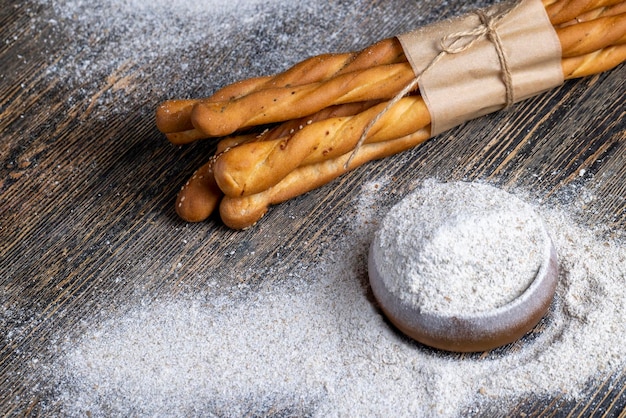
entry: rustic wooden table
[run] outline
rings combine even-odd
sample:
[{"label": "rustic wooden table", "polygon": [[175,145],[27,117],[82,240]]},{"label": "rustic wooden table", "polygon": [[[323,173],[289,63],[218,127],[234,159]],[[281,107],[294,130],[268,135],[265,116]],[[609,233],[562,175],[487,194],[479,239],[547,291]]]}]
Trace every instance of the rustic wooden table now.
[{"label": "rustic wooden table", "polygon": [[[144,47],[155,54],[133,62],[134,54],[106,65],[98,64],[98,42],[111,42],[111,33],[91,44],[86,36],[63,29],[73,22],[59,18],[46,2],[4,0],[0,8],[0,322],[0,415],[39,415],[56,408],[33,388],[44,385],[43,377],[31,372],[34,358],[41,364],[49,360],[48,343],[64,329],[69,337],[80,332],[83,320],[122,301],[168,295],[207,285],[207,271],[225,287],[238,279],[233,271],[259,271],[242,277],[252,289],[275,278],[263,277],[263,272],[278,261],[285,272],[302,260],[314,260],[322,247],[331,241],[335,215],[347,216],[360,184],[383,173],[394,178],[399,195],[416,179],[486,179],[505,186],[520,186],[546,198],[578,183],[594,189],[595,197],[584,217],[589,224],[604,223],[617,230],[626,229],[626,134],[624,114],[626,67],[622,66],[608,73],[574,81],[518,105],[513,109],[473,121],[408,152],[366,165],[328,185],[275,208],[255,227],[245,231],[231,231],[214,218],[200,224],[188,224],[177,218],[172,205],[179,187],[215,148],[209,141],[178,148],[170,145],[154,127],[153,113],[157,104],[166,98],[206,96],[222,84],[244,77],[277,71],[307,56],[322,52],[354,50],[425,22],[466,11],[478,3],[397,0],[344,1],[324,6],[328,13],[344,14],[344,19],[328,19],[308,8],[290,9],[273,17],[268,14],[279,5],[258,5],[260,24],[256,32],[234,32],[228,40],[207,31],[206,42],[177,56],[152,44]],[[528,397],[510,413],[517,416],[589,415],[618,415],[626,406],[626,374],[618,372],[596,382],[589,398],[581,402]],[[319,39],[317,48],[305,48],[289,37],[297,30],[311,30]],[[292,51],[287,62],[279,60],[284,49]],[[231,16],[230,24],[237,25],[239,18]],[[413,9],[398,12],[409,3]]]}]

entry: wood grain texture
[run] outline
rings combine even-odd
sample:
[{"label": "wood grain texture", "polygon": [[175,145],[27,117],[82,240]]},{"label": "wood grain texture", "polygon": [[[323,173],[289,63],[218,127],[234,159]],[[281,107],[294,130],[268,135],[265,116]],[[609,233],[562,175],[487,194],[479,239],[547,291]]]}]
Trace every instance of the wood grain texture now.
[{"label": "wood grain texture", "polygon": [[[384,175],[394,180],[394,200],[399,200],[419,179],[487,179],[505,187],[522,187],[545,199],[567,196],[568,187],[582,183],[598,197],[589,203],[582,220],[590,225],[604,224],[620,232],[626,229],[626,107],[626,67],[586,79],[575,80],[506,111],[470,122],[407,152],[362,167],[324,187],[273,208],[257,226],[245,231],[231,231],[214,218],[196,225],[179,221],[172,206],[181,183],[214,152],[214,145],[204,141],[181,148],[170,146],[154,125],[153,110],[161,100],[187,94],[179,72],[171,71],[171,90],[150,95],[137,93],[150,88],[148,80],[158,66],[167,66],[175,57],[158,57],[150,65],[127,61],[81,84],[73,83],[51,70],[72,57],[65,56],[70,37],[43,19],[33,26],[32,18],[46,13],[46,7],[34,2],[8,2],[0,10],[0,261],[0,416],[37,416],[57,410],[45,392],[33,396],[32,388],[41,385],[47,374],[41,366],[51,359],[50,347],[84,333],[87,319],[93,320],[127,302],[201,290],[210,282],[226,287],[243,282],[247,293],[274,285],[302,259],[313,260],[343,231],[339,218],[349,216],[361,184]],[[393,22],[379,16],[414,2],[397,0],[388,3],[372,0],[354,4],[353,20],[342,26],[325,28],[333,32],[332,45],[320,45],[320,49],[352,50],[442,16],[462,12],[471,7],[462,2],[425,1]],[[589,383],[589,398],[576,404],[561,398],[530,397],[517,400],[512,411],[501,411],[495,406],[479,412],[486,416],[619,416],[626,407],[626,374],[622,372]],[[248,61],[250,56],[234,56],[225,48],[195,53],[194,58],[210,55],[212,69]],[[231,41],[250,45],[248,51],[277,52],[255,37],[242,34]],[[104,98],[119,99],[133,97],[109,112]],[[194,65],[185,77],[204,77]],[[219,86],[201,84],[204,95]],[[278,63],[270,72],[293,63]],[[305,15],[283,19],[306,20]],[[514,344],[501,350],[516,350]],[[312,51],[301,51],[302,59]]]}]

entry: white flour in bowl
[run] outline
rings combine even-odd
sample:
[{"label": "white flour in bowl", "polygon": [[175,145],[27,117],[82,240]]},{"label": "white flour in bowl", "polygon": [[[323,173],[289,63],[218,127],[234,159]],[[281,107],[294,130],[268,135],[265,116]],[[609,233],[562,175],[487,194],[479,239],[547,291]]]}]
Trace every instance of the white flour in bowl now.
[{"label": "white flour in bowl", "polygon": [[[283,282],[244,296],[235,288],[228,294],[183,297],[141,304],[92,324],[90,330],[78,340],[71,340],[58,349],[55,363],[48,365],[57,402],[65,415],[133,415],[146,416],[215,415],[233,417],[248,413],[253,415],[302,416],[453,416],[478,413],[487,405],[496,404],[498,412],[506,411],[507,402],[529,396],[554,396],[564,400],[584,395],[586,384],[600,372],[604,376],[620,371],[626,362],[626,325],[623,320],[626,303],[626,249],[622,241],[600,237],[586,227],[577,225],[562,208],[539,210],[560,254],[561,274],[556,299],[542,328],[509,350],[481,356],[455,356],[427,349],[401,336],[389,326],[368,296],[365,267],[367,248],[389,203],[384,203],[387,190],[384,180],[364,186],[344,230],[322,256],[320,264],[298,265]],[[427,195],[436,189],[436,182],[425,182],[421,193]]]},{"label": "white flour in bowl", "polygon": [[477,183],[455,182],[420,189],[405,198],[388,212],[374,240],[376,263],[388,291],[422,312],[448,316],[482,312],[502,307],[522,294],[533,281],[544,259],[545,235],[542,221],[530,206],[518,198],[492,186]]}]

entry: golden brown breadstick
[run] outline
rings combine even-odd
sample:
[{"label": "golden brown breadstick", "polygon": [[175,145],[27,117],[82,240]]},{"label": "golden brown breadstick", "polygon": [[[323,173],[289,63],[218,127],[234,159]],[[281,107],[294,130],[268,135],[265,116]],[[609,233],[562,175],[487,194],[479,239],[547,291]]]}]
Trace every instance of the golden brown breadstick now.
[{"label": "golden brown breadstick", "polygon": [[581,56],[562,59],[562,66],[564,75],[566,79],[578,78],[600,73],[612,69],[626,61],[626,44],[611,46],[595,52]]},{"label": "golden brown breadstick", "polygon": [[163,133],[168,133],[188,130],[193,129],[190,118],[191,111],[197,100],[193,99],[177,99],[175,100],[169,100],[160,104],[156,110],[156,116],[155,120],[157,128]]},{"label": "golden brown breadstick", "polygon": [[415,77],[410,64],[404,63],[378,66],[360,71],[343,74],[325,81],[297,86],[290,88],[267,89],[252,93],[234,101],[215,103],[202,102],[194,105],[191,117],[194,127],[208,136],[218,137],[231,134],[240,129],[260,125],[304,117],[332,105],[381,99],[387,99],[394,96]]},{"label": "golden brown breadstick", "polygon": [[[230,148],[253,139],[262,140],[268,140],[277,138],[288,135],[299,129],[304,124],[330,117],[355,114],[377,103],[376,101],[351,103],[343,105],[331,106],[313,115],[296,120],[287,121],[272,129],[268,129],[262,133],[242,134],[224,138],[219,141],[217,153],[221,152],[225,148]],[[191,130],[169,133],[165,135],[171,143],[178,145],[187,144],[199,139],[204,139],[207,137],[199,131],[193,129]]]},{"label": "golden brown breadstick", "polygon": [[[354,71],[358,71],[375,66],[392,64],[406,61],[402,47],[396,38],[388,38],[380,41],[358,52],[338,54],[323,54],[309,58],[276,75],[252,78],[228,85],[215,92],[211,97],[205,99],[185,100],[172,100],[162,103],[157,109],[156,117],[157,127],[164,133],[170,133],[194,129],[190,120],[191,110],[194,104],[201,102],[214,102],[231,101],[256,91],[265,89],[294,86],[322,81],[334,76]],[[198,133],[188,133],[187,136],[202,136]]]},{"label": "golden brown breadstick", "polygon": [[[219,142],[217,146],[216,155],[196,171],[179,192],[176,201],[176,210],[180,217],[189,222],[197,222],[205,220],[214,211],[223,194],[214,179],[213,167],[216,157],[222,153],[227,153],[230,147],[236,147],[247,142],[272,140],[290,134],[295,129],[301,129],[301,124],[306,124],[305,120],[296,120],[287,122],[272,129],[267,130],[261,134],[251,134],[228,138]],[[312,116],[310,120],[321,120],[332,117],[352,115],[369,108],[378,102],[366,102],[330,107]]]},{"label": "golden brown breadstick", "polygon": [[626,13],[619,15],[604,17],[581,23],[557,29],[557,34],[562,47],[562,57],[566,58],[584,55],[601,49],[609,45],[621,44],[626,42]]},{"label": "golden brown breadstick", "polygon": [[379,103],[379,101],[362,102],[350,103],[343,105],[330,106],[312,115],[302,118],[284,122],[276,126],[271,129],[267,129],[259,134],[250,134],[227,137],[219,141],[217,147],[217,154],[223,151],[227,148],[234,148],[244,143],[264,141],[270,141],[292,135],[296,132],[313,123],[327,119],[336,117],[351,116],[355,115]]},{"label": "golden brown breadstick", "polygon": [[323,54],[306,59],[283,72],[273,76],[259,78],[257,84],[243,89],[237,83],[220,89],[211,97],[211,101],[229,101],[262,89],[286,87],[307,84],[328,79],[335,76],[354,71],[358,71],[375,66],[392,64],[406,61],[403,50],[396,38],[389,38],[380,41],[360,51],[355,52],[332,54]]},{"label": "golden brown breadstick", "polygon": [[206,219],[216,208],[223,194],[215,182],[212,170],[212,161],[209,161],[197,170],[181,189],[177,196],[175,209],[178,215],[187,222],[198,222]]},{"label": "golden brown breadstick", "polygon": [[626,2],[623,2],[609,6],[605,7],[600,7],[589,11],[583,14],[576,16],[576,18],[564,23],[555,26],[560,28],[589,21],[603,17],[612,16],[624,13],[626,13]]},{"label": "golden brown breadstick", "polygon": [[[326,119],[320,122],[308,124],[289,136],[269,141],[249,142],[233,148],[227,153],[222,154],[216,161],[214,169],[216,182],[226,195],[235,197],[258,193],[278,183],[294,169],[302,165],[310,164],[337,157],[354,149],[367,125],[387,106],[385,102],[353,116]],[[405,97],[386,112],[371,129],[367,138],[368,143],[386,141],[406,136],[430,124],[430,115],[423,100],[420,96]]]},{"label": "golden brown breadstick", "polygon": [[166,138],[173,144],[177,145],[181,145],[188,144],[197,140],[206,139],[207,136],[194,128],[185,130],[167,133],[165,133]]},{"label": "golden brown breadstick", "polygon": [[[267,211],[270,205],[280,203],[319,187],[331,181],[348,171],[345,167],[345,163],[350,157],[351,153],[347,153],[339,157],[314,164],[302,166],[293,171],[278,184],[260,193],[243,197],[223,197],[219,208],[222,221],[228,226],[234,229],[243,229],[254,225]],[[352,161],[351,169],[370,161],[392,155],[416,146],[429,138],[430,126],[427,127],[412,134],[401,138],[383,142],[365,144]]]},{"label": "golden brown breadstick", "polygon": [[550,20],[553,25],[559,25],[575,19],[577,16],[582,15],[592,10],[602,7],[608,7],[622,2],[624,0],[560,0],[553,3],[547,4],[548,2],[544,0],[544,6]]}]

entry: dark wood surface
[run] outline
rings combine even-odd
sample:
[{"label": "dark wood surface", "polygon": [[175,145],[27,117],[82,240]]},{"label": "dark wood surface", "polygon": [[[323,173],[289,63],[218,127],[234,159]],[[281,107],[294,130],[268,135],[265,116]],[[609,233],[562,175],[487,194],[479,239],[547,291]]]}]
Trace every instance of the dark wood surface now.
[{"label": "dark wood surface", "polygon": [[[186,224],[177,218],[172,205],[179,187],[215,148],[207,142],[173,148],[154,127],[153,114],[156,104],[167,98],[209,95],[216,87],[239,78],[278,71],[293,63],[274,59],[268,65],[239,65],[264,54],[279,57],[281,48],[292,48],[300,59],[314,53],[354,50],[422,23],[467,10],[476,3],[424,1],[405,13],[400,7],[415,3],[407,0],[342,2],[329,6],[329,13],[350,10],[349,21],[331,24],[302,12],[285,12],[265,32],[236,34],[228,42],[244,45],[235,52],[219,39],[206,42],[203,52],[188,53],[189,69],[184,75],[166,67],[178,57],[164,56],[138,62],[127,60],[92,75],[81,84],[56,71],[78,49],[65,47],[76,41],[45,18],[50,8],[33,2],[2,2],[0,11],[0,415],[41,415],[48,400],[32,391],[45,378],[32,372],[33,359],[45,364],[50,342],[64,329],[69,337],[81,331],[81,322],[121,301],[175,294],[205,286],[208,277],[227,287],[236,279],[231,272],[254,272],[242,276],[251,290],[281,277],[266,277],[263,273],[276,264],[286,273],[302,259],[311,260],[333,239],[337,216],[348,216],[360,184],[383,174],[394,178],[399,197],[415,179],[488,179],[503,185],[524,187],[543,197],[557,195],[573,184],[585,184],[597,196],[583,216],[589,224],[603,223],[621,232],[626,228],[626,130],[624,106],[626,67],[581,80],[575,80],[506,111],[468,123],[411,151],[363,166],[323,188],[273,208],[257,226],[245,231],[230,231],[215,218],[199,224]],[[619,372],[594,383],[589,399],[576,403],[559,398],[526,398],[511,413],[518,416],[619,415],[626,405],[626,374]],[[300,26],[329,35],[320,39],[318,49],[311,51],[287,40],[280,45],[271,43],[271,36]],[[171,78],[169,86],[150,94],[152,77]],[[198,78],[197,88],[180,80]],[[504,414],[495,407],[483,415]],[[238,71],[217,71],[239,64]]]}]

